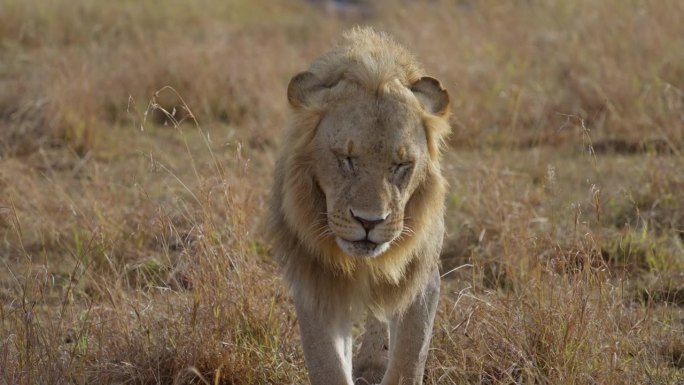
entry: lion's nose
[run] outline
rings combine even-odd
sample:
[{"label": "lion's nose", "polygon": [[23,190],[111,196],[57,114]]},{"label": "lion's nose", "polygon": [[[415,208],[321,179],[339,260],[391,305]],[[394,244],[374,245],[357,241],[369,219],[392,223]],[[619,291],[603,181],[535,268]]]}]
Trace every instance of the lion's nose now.
[{"label": "lion's nose", "polygon": [[362,216],[350,209],[350,212],[353,218],[360,223],[367,232],[371,231],[377,225],[385,221],[388,215],[384,215],[383,217],[379,218],[370,218],[370,215],[366,215]]}]

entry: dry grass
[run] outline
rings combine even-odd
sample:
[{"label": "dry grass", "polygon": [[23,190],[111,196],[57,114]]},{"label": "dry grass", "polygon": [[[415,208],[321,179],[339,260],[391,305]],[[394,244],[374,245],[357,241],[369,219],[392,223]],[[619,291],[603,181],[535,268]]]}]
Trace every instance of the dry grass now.
[{"label": "dry grass", "polygon": [[87,383],[159,383],[286,384],[307,382],[293,309],[281,287],[260,230],[278,136],[286,116],[285,88],[290,77],[331,44],[342,29],[357,22],[378,25],[404,42],[451,91],[454,111],[452,145],[445,163],[451,186],[448,215],[449,232],[443,257],[443,295],[426,376],[428,384],[684,384],[684,92],[684,5],[677,0],[479,2],[379,3],[366,19],[334,17],[303,2],[228,0],[115,2],[8,0],[0,8],[0,384]]}]

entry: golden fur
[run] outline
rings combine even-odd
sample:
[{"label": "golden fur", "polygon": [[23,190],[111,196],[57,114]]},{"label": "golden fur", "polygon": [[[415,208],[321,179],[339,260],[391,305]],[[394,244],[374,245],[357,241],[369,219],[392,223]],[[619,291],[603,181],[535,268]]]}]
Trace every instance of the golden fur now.
[{"label": "golden fur", "polygon": [[[437,97],[445,98],[431,111],[430,98],[421,94],[422,70],[412,55],[388,37],[367,28],[356,28],[346,33],[337,47],[314,62],[307,72],[293,79],[288,94],[293,110],[275,172],[275,181],[270,209],[269,230],[276,257],[282,268],[285,280],[295,297],[322,311],[331,311],[332,307],[344,309],[369,308],[378,318],[403,311],[425,284],[437,264],[443,236],[444,199],[446,183],[440,172],[440,155],[443,142],[450,129],[448,123],[448,97],[440,85]],[[425,163],[414,171],[409,182],[411,193],[405,200],[402,213],[396,213],[398,230],[391,228],[386,231],[402,231],[385,252],[372,258],[354,257],[340,248],[328,226],[326,191],[333,191],[337,186],[321,185],[323,179],[314,177],[317,159],[317,132],[323,119],[339,105],[354,105],[354,100],[373,100],[389,109],[402,109],[386,114],[416,120],[423,130],[422,144],[415,146],[424,153]],[[349,127],[342,122],[325,122],[343,131]],[[353,138],[354,143],[362,143],[369,138]],[[363,191],[360,195],[377,194],[377,191]],[[384,202],[383,205],[398,206],[396,202]],[[431,86],[435,79],[428,78],[427,87]]]}]

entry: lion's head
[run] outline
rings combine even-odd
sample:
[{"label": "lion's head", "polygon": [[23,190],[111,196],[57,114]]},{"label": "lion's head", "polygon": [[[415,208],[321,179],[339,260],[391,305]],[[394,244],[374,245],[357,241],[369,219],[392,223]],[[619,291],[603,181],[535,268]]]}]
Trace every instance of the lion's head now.
[{"label": "lion's head", "polygon": [[439,169],[440,148],[449,128],[447,121],[449,99],[446,91],[436,79],[424,75],[411,55],[385,35],[366,29],[357,28],[347,33],[338,47],[313,63],[309,70],[294,77],[288,86],[288,98],[293,108],[293,114],[286,140],[281,168],[280,205],[278,212],[283,215],[286,223],[308,250],[332,264],[347,270],[352,259],[382,259],[393,254],[393,250],[405,249],[413,243],[430,219],[442,214],[445,183]]}]

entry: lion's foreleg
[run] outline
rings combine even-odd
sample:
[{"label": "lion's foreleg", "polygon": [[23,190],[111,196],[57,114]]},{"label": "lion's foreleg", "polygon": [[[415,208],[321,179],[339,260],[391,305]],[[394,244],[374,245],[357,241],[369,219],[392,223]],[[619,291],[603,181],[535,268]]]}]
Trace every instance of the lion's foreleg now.
[{"label": "lion's foreleg", "polygon": [[425,364],[427,358],[434,320],[439,297],[439,271],[435,268],[425,289],[416,298],[404,314],[391,320],[390,325],[390,356],[388,369],[382,381],[381,385],[421,385],[423,379]]},{"label": "lion's foreleg", "polygon": [[326,315],[317,309],[311,309],[303,303],[295,298],[295,305],[299,322],[301,339],[310,380],[312,385],[352,385],[351,372],[351,353],[352,349],[351,322],[349,315],[341,311]]},{"label": "lion's foreleg", "polygon": [[355,359],[354,364],[354,378],[358,384],[372,384],[379,383],[382,379],[387,368],[389,339],[389,332],[387,323],[379,320],[369,314],[367,317],[362,343]]}]

